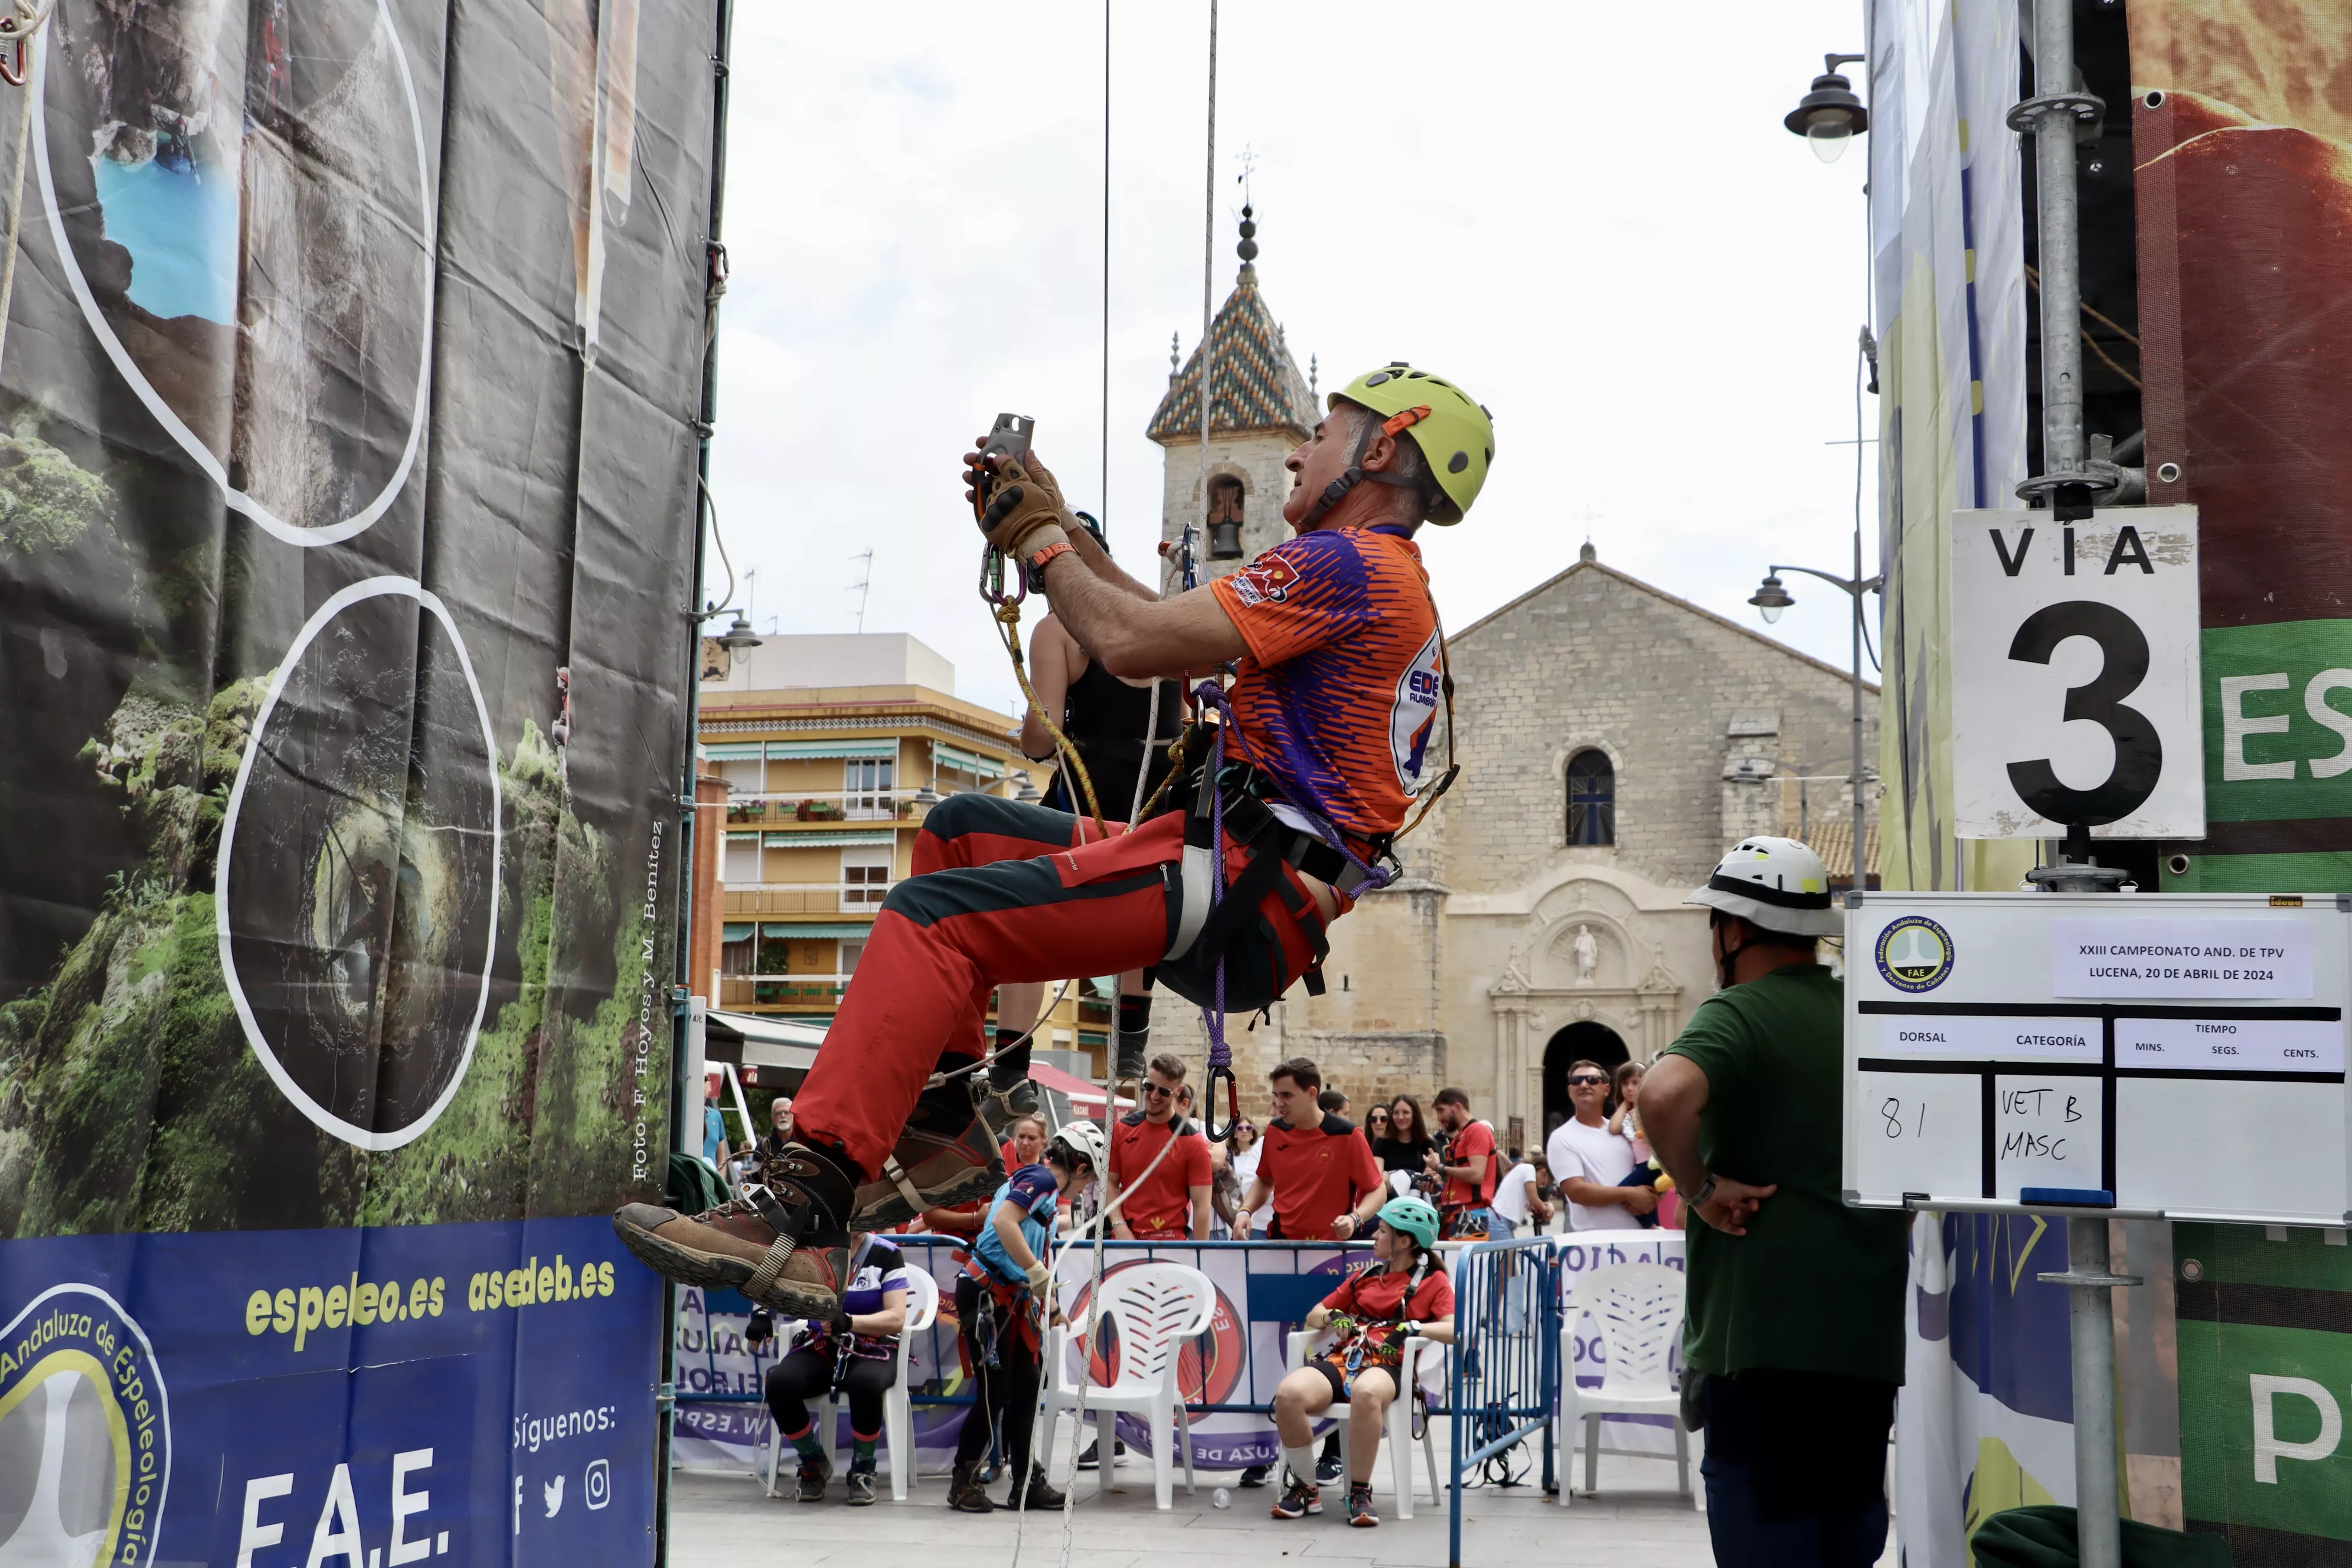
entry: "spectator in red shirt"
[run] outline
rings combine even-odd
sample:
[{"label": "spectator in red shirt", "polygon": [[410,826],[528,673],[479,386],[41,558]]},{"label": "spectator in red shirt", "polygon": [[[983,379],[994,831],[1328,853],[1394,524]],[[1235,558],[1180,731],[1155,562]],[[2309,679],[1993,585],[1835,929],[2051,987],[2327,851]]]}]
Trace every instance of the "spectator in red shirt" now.
[{"label": "spectator in red shirt", "polygon": [[[1164,1054],[1151,1058],[1141,1090],[1142,1107],[1121,1119],[1113,1130],[1105,1192],[1106,1205],[1129,1194],[1112,1218],[1114,1235],[1126,1240],[1208,1239],[1211,1216],[1211,1166],[1208,1141],[1177,1110],[1187,1068],[1177,1057]],[[1172,1139],[1176,1145],[1153,1167],[1154,1160]]]},{"label": "spectator in red shirt", "polygon": [[1467,1095],[1461,1088],[1442,1089],[1433,1100],[1433,1117],[1450,1138],[1443,1157],[1432,1152],[1432,1173],[1445,1178],[1439,1203],[1444,1237],[1482,1237],[1488,1235],[1491,1200],[1497,1181],[1496,1142],[1491,1124],[1472,1118]]},{"label": "spectator in red shirt", "polygon": [[1276,1118],[1265,1131],[1259,1164],[1234,1225],[1235,1235],[1247,1234],[1249,1216],[1273,1198],[1276,1216],[1269,1237],[1286,1240],[1349,1240],[1365,1232],[1388,1192],[1367,1142],[1352,1123],[1322,1110],[1316,1099],[1323,1082],[1315,1062],[1300,1057],[1281,1063],[1269,1075]]}]

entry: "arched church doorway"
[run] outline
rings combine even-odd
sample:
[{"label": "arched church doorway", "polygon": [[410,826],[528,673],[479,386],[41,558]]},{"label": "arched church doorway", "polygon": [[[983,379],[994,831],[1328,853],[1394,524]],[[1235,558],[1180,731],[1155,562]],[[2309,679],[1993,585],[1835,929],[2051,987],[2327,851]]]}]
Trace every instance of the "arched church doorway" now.
[{"label": "arched church doorway", "polygon": [[1570,1024],[1553,1035],[1545,1048],[1542,1069],[1543,1121],[1546,1139],[1551,1131],[1573,1114],[1566,1082],[1567,1070],[1571,1062],[1589,1059],[1612,1071],[1631,1057],[1621,1037],[1612,1028],[1596,1021],[1585,1020]]}]

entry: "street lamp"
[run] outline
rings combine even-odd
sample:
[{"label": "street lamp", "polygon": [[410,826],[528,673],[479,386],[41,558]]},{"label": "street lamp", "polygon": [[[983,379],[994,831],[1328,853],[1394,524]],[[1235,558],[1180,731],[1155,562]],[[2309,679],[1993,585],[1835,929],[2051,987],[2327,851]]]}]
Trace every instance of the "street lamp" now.
[{"label": "street lamp", "polygon": [[1852,890],[1858,892],[1866,889],[1866,859],[1864,845],[1864,787],[1869,774],[1864,763],[1864,680],[1861,671],[1864,649],[1864,595],[1882,590],[1885,575],[1861,576],[1862,542],[1858,527],[1854,536],[1854,574],[1851,578],[1804,566],[1771,564],[1757,592],[1748,601],[1769,625],[1795,602],[1778,574],[1798,572],[1824,580],[1849,595],[1852,601],[1852,711],[1853,750],[1850,780],[1853,813],[1853,844]]},{"label": "street lamp", "polygon": [[763,639],[755,635],[750,623],[741,611],[738,610],[727,629],[716,640],[732,655],[761,645]]},{"label": "street lamp", "polygon": [[1811,89],[1784,119],[1784,125],[1793,133],[1804,137],[1822,163],[1832,163],[1841,157],[1852,137],[1868,131],[1867,109],[1853,91],[1851,82],[1838,68],[1843,64],[1864,62],[1865,56],[1846,54],[1824,54],[1825,72],[1813,79]]}]

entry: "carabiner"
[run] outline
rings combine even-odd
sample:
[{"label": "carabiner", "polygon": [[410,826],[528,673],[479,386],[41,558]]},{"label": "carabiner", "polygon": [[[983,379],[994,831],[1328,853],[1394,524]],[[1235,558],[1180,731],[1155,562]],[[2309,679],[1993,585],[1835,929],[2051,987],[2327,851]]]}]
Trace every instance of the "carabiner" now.
[{"label": "carabiner", "polygon": [[5,50],[13,44],[13,68],[5,59],[5,56],[0,56],[0,79],[14,87],[23,88],[28,78],[27,47],[28,37],[19,31],[19,19],[14,16],[0,16],[0,50]]},{"label": "carabiner", "polygon": [[[1225,1142],[1231,1138],[1240,1119],[1237,1079],[1229,1066],[1213,1066],[1208,1068],[1202,1100],[1205,1138],[1213,1142]],[[1226,1089],[1227,1118],[1221,1130],[1215,1121],[1216,1089],[1221,1079]]]},{"label": "carabiner", "polygon": [[1021,604],[1025,601],[1028,587],[1026,569],[1016,569],[1013,574],[1016,589],[1008,595],[1004,587],[1007,561],[1003,552],[991,545],[984,544],[979,577],[979,592],[984,602],[993,606]]}]

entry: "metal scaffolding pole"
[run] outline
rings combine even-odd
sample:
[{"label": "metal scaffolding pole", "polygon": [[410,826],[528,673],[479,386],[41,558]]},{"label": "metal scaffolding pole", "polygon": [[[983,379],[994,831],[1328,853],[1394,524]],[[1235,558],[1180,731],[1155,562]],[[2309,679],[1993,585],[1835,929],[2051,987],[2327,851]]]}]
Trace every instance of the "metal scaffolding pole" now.
[{"label": "metal scaffolding pole", "polygon": [[[2088,518],[2094,495],[2117,488],[2122,474],[2112,463],[2086,461],[2082,380],[2080,249],[2075,125],[2102,117],[2104,101],[2075,85],[2072,0],[2033,0],[2034,96],[2011,110],[2009,125],[2033,137],[2036,163],[2043,444],[2042,472],[2019,485],[2021,498],[2044,497],[2059,520]],[[2069,1268],[2038,1278],[2068,1288],[2078,1560],[2083,1568],[2121,1568],[2112,1290],[2141,1282],[2112,1272],[2107,1215],[2071,1214],[2066,1216]],[[2048,891],[2062,893],[2115,892],[2123,874],[2090,865],[2088,826],[2069,825],[2068,852],[2060,865],[2037,868],[2031,879]]]}]

